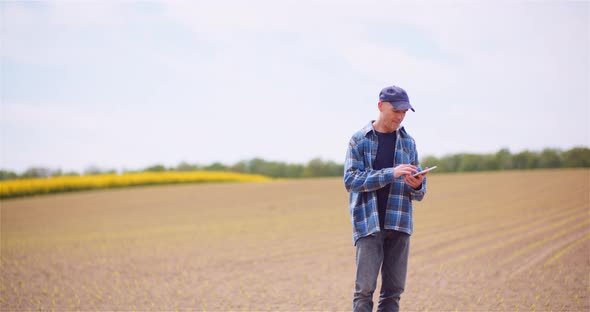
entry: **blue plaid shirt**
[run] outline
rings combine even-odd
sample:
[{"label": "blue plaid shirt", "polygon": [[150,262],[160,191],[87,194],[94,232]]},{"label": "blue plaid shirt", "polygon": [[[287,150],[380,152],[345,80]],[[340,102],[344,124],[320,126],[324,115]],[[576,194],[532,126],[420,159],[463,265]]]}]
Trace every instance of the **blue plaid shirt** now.
[{"label": "blue plaid shirt", "polygon": [[[371,122],[353,135],[349,143],[344,168],[344,183],[347,190],[350,194],[350,212],[353,229],[353,244],[360,238],[380,231],[376,190],[391,184],[386,210],[384,228],[404,232],[411,235],[413,231],[412,210],[412,200],[422,200],[426,191],[426,178],[420,189],[416,190],[404,183],[403,177],[394,179],[394,168],[386,168],[376,171],[372,167],[376,157],[378,144],[378,139]],[[413,164],[421,170],[414,140],[403,127],[397,130],[397,137],[394,158],[394,167],[401,164]]]}]

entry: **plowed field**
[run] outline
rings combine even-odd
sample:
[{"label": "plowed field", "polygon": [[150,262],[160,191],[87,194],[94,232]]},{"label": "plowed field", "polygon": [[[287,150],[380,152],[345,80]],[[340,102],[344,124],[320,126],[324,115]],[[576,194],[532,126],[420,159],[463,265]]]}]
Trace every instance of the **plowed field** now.
[{"label": "plowed field", "polygon": [[[208,184],[160,186],[72,193],[1,201],[0,311],[185,311],[270,310],[293,311],[350,311],[354,279],[354,248],[352,244],[347,194],[340,178],[241,184]],[[415,204],[415,232],[412,238],[407,287],[402,297],[402,311],[589,311],[590,305],[590,169],[431,175],[428,182],[428,192],[423,202]]]}]

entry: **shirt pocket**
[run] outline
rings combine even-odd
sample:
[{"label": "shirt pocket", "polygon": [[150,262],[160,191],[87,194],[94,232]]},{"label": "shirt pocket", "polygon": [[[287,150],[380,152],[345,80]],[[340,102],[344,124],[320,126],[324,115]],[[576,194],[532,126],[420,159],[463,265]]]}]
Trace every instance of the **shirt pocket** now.
[{"label": "shirt pocket", "polygon": [[402,141],[401,144],[400,152],[398,154],[399,157],[401,157],[401,161],[400,164],[412,164],[413,154],[413,152],[408,148],[406,143]]},{"label": "shirt pocket", "polygon": [[372,164],[374,163],[374,159],[371,150],[371,144],[365,144],[363,150],[363,157],[364,167],[367,169],[373,169],[373,168]]}]

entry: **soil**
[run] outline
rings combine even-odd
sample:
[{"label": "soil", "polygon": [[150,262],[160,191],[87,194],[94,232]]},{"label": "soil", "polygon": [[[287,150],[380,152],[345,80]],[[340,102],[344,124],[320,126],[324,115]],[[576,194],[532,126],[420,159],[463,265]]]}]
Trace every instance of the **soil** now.
[{"label": "soil", "polygon": [[[347,195],[341,178],[290,180],[266,183],[157,186],[73,193],[0,201],[1,241],[0,311],[219,311],[351,311],[355,267]],[[426,199],[414,205],[415,232],[412,236],[407,285],[401,301],[402,311],[590,311],[590,169],[429,175]]]}]

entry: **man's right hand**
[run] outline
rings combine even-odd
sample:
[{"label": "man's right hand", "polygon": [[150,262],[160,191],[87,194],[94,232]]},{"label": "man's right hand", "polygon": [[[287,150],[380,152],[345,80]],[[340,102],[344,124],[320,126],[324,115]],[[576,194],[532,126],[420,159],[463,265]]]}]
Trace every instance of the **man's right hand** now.
[{"label": "man's right hand", "polygon": [[417,173],[417,167],[413,165],[409,164],[404,164],[394,167],[394,178],[398,178],[403,176],[410,175]]}]

